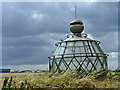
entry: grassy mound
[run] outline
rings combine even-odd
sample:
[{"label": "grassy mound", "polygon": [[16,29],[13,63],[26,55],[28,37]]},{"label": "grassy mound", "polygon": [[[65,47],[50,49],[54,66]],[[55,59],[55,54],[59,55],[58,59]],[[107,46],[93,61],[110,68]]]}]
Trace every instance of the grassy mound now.
[{"label": "grassy mound", "polygon": [[[5,88],[29,88],[27,89],[32,88],[118,88],[118,82],[119,76],[120,74],[118,72],[114,72],[110,71],[107,73],[105,77],[103,77],[100,73],[96,72],[92,72],[89,76],[82,76],[82,79],[81,77],[81,73],[80,73],[76,71],[66,71],[65,73],[61,72],[62,73],[56,73],[54,74],[46,72],[45,71],[44,76],[33,76],[17,77],[5,78],[3,82],[3,87],[2,85],[3,90]],[[97,79],[96,77],[97,74]]]}]

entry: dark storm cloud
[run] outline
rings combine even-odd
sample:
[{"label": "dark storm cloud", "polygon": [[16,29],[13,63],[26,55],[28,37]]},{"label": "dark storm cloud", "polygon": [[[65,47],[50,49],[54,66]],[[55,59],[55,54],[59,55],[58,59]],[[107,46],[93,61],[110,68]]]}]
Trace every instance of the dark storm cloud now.
[{"label": "dark storm cloud", "polygon": [[[80,10],[82,9],[79,10],[80,12],[78,12],[79,17],[81,16],[85,22],[87,22],[91,24],[90,27],[86,25],[85,29],[86,28],[87,28],[86,31],[86,32],[91,33],[95,36],[101,36],[105,34],[107,33],[105,32],[110,32],[114,31],[113,32],[118,30],[117,27],[118,14],[117,14],[118,12],[117,3],[95,3],[91,5],[88,5],[86,9],[86,6],[83,7],[82,8],[83,11]],[[98,32],[100,33],[95,33]]]},{"label": "dark storm cloud", "polygon": [[[63,9],[65,6],[63,8],[59,8],[62,7],[57,4],[52,4],[54,5],[53,7],[51,3],[50,5],[47,3],[38,3],[40,4],[36,3],[32,4],[33,3],[16,3],[12,4],[8,4],[4,6],[4,3],[3,6],[3,28],[5,29],[7,33],[4,33],[5,32],[3,31],[3,36],[8,36],[6,37],[11,36],[9,37],[18,36],[22,36],[32,34],[32,35],[40,33],[40,34],[46,32],[52,32],[63,33],[65,32],[64,28],[65,24],[67,24],[65,19],[64,21],[64,19],[67,15],[65,16],[64,14],[66,13],[63,13]],[[63,17],[63,21],[59,19]],[[37,23],[37,19],[39,18],[40,18],[40,21],[39,19]],[[11,14],[10,15],[10,16],[7,15]],[[58,29],[61,28],[61,30]],[[57,22],[57,26],[56,24]],[[64,26],[62,26],[63,24]],[[54,29],[53,27],[54,25]],[[11,28],[12,26],[12,30]],[[57,11],[58,10],[60,11]]]},{"label": "dark storm cloud", "polygon": [[47,57],[51,54],[51,51],[54,50],[54,43],[58,41],[62,38],[65,39],[66,35],[66,34],[70,33],[69,28],[69,22],[76,18],[74,18],[74,5],[77,5],[77,9],[78,19],[80,19],[84,21],[85,29],[85,33],[92,35],[94,39],[100,40],[102,42],[101,45],[102,47],[107,53],[112,52],[116,52],[117,50],[116,46],[117,44],[117,33],[117,18],[118,20],[117,13],[117,3],[87,3],[89,2],[83,3],[61,3],[53,2],[55,3],[46,2],[48,3],[43,2],[37,3],[28,2],[18,3],[11,3],[5,2],[7,3],[3,3],[2,21],[3,27],[2,25],[3,31],[2,30],[3,40],[3,64],[41,64],[49,62]]},{"label": "dark storm cloud", "polygon": [[[47,59],[46,55],[50,54],[47,52],[49,51],[43,48],[45,47],[13,47],[15,48],[9,47],[4,47],[7,49],[4,49],[3,54],[3,55],[6,54],[4,55],[9,55],[9,57],[4,57],[3,60],[4,58],[3,64],[38,64],[40,61],[40,64],[48,62],[47,61]],[[4,52],[5,50],[5,54]],[[46,60],[44,60],[45,58]]]}]

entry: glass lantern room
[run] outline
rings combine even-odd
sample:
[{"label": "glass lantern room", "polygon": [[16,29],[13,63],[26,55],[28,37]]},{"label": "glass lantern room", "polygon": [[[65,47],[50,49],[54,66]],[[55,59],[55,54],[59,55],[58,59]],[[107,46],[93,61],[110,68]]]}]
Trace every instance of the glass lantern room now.
[{"label": "glass lantern room", "polygon": [[67,36],[67,39],[63,41],[59,42],[55,44],[57,46],[56,50],[53,55],[48,57],[49,59],[49,69],[50,73],[51,71],[55,72],[57,71],[59,72],[69,70],[79,69],[84,71],[86,72],[90,72],[94,70],[99,70],[101,69],[108,70],[107,63],[107,54],[105,54],[99,45],[101,43],[98,41],[89,39],[87,36],[87,34],[82,34],[81,32],[83,31],[84,27],[82,21],[78,20],[73,20],[70,24],[70,29],[73,34]]}]

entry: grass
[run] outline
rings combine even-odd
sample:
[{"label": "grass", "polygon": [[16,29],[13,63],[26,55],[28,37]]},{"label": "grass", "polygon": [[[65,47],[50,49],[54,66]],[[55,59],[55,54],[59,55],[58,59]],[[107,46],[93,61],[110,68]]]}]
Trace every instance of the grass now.
[{"label": "grass", "polygon": [[116,72],[109,71],[106,77],[95,78],[95,72],[88,76],[82,78],[78,77],[81,75],[76,71],[66,71],[65,73],[61,72],[62,73],[56,73],[51,75],[51,73],[45,72],[43,72],[44,76],[31,76],[27,75],[23,77],[15,77],[5,78],[1,79],[2,85],[1,83],[2,87],[3,88],[23,88],[21,89],[28,88],[118,88],[118,81],[120,73]]}]

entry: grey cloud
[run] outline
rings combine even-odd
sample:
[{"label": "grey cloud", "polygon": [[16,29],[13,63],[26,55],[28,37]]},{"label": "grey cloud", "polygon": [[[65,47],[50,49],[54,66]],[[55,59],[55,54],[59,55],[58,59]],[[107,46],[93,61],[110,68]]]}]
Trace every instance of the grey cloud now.
[{"label": "grey cloud", "polygon": [[[6,63],[11,64],[31,64],[29,63],[33,64],[37,63],[36,64],[39,62],[40,63],[46,63],[48,60],[47,56],[49,55],[49,52],[42,47],[31,47],[33,48],[29,47],[22,47],[16,48],[18,47],[14,48],[11,48],[9,47],[3,50],[3,55],[8,55],[4,57],[3,58],[3,64],[8,64]],[[16,61],[16,63],[13,63],[13,61]],[[4,46],[3,48],[5,48]],[[22,63],[19,63],[20,62]]]},{"label": "grey cloud", "polygon": [[43,2],[37,3],[28,2],[18,3],[9,3],[7,2],[2,4],[3,8],[2,16],[3,14],[2,21],[3,29],[2,33],[3,37],[3,64],[32,64],[30,63],[35,64],[48,63],[48,58],[47,58],[51,53],[52,55],[51,51],[55,49],[54,43],[58,41],[60,41],[61,38],[65,39],[66,38],[66,34],[70,33],[69,26],[69,22],[75,19],[74,12],[74,10],[71,10],[75,5],[76,4],[77,6],[78,19],[80,19],[84,21],[85,29],[85,33],[91,34],[94,38],[101,41],[101,45],[106,52],[113,52],[117,51],[116,44],[117,46],[117,41],[114,39],[117,39],[116,35],[117,29],[117,18],[118,20],[117,13],[117,3],[68,3],[60,3],[58,2],[54,3],[46,2],[48,3]]},{"label": "grey cloud", "polygon": [[102,37],[100,37],[101,43],[102,46],[104,51],[108,53],[111,52],[118,52],[118,38],[117,33],[119,32],[112,32],[110,33],[109,33]]},{"label": "grey cloud", "polygon": [[3,59],[3,64],[8,64],[6,63],[13,64],[11,63],[18,64],[32,64],[30,63],[34,64],[38,62],[42,64],[43,63],[47,63],[48,61],[48,56],[52,54],[52,50],[55,49],[54,44],[58,41],[60,41],[60,38],[63,38],[64,34],[60,35],[62,34],[52,33],[45,33],[47,34],[43,34],[34,36],[27,36],[15,38],[9,38],[3,39],[4,43],[3,41],[3,56],[4,54]]},{"label": "grey cloud", "polygon": [[[3,45],[4,47],[4,45],[7,46],[12,46],[14,43],[14,46],[18,47],[21,46],[29,46],[27,47],[32,46],[47,46],[51,43],[49,41],[48,43],[45,39],[44,41],[45,37],[42,37],[42,34],[40,37],[30,36],[23,37],[11,38],[3,38],[3,42],[4,40]],[[47,39],[47,38],[46,37],[46,39]]]}]

